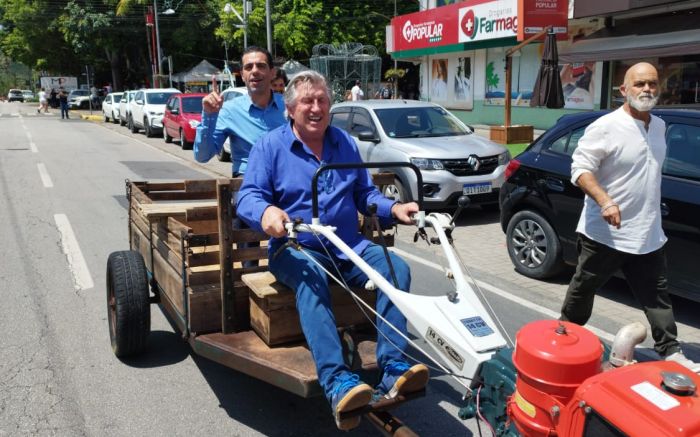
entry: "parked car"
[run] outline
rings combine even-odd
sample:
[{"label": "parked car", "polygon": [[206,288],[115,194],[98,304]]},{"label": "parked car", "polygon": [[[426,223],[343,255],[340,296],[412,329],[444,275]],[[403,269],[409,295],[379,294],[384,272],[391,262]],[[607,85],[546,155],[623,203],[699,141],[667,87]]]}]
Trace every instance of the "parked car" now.
[{"label": "parked car", "polygon": [[[225,102],[233,99],[240,96],[249,94],[247,89],[244,85],[243,87],[230,87],[223,91],[221,94]],[[228,162],[231,160],[230,153],[230,140],[227,138],[224,143],[223,147],[217,156],[218,160],[224,162]]]},{"label": "parked car", "polygon": [[29,90],[21,90],[22,93],[25,101],[29,100],[33,100],[35,97],[33,91]]},{"label": "parked car", "polygon": [[[492,209],[498,207],[498,192],[504,180],[504,174],[510,155],[506,148],[487,139],[475,135],[471,129],[441,106],[428,102],[400,100],[367,100],[334,104],[331,110],[331,124],[345,130],[355,138],[362,159],[366,162],[411,162],[421,170],[423,181],[422,189],[425,208],[432,209],[454,206],[461,195],[468,195],[473,203]],[[417,199],[415,173],[404,167],[388,169],[396,174],[395,183],[382,187],[384,195],[403,201]]]},{"label": "parked car", "polygon": [[[557,274],[565,264],[577,263],[576,235],[575,231],[583,205],[583,192],[570,181],[571,157],[586,127],[606,112],[588,112],[561,117],[555,125],[529,146],[526,150],[511,161],[506,170],[506,180],[500,192],[501,226],[506,235],[508,253],[517,271],[532,278],[546,278]],[[700,249],[700,110],[655,110],[654,114],[666,121],[667,156],[662,169],[662,200],[661,207],[664,231],[668,239],[666,246],[669,271],[669,292],[700,302],[700,289],[697,285],[699,279]]]},{"label": "parked car", "polygon": [[166,143],[171,143],[174,138],[179,138],[180,145],[182,149],[188,149],[192,147],[196,134],[196,127],[201,123],[202,103],[202,99],[208,94],[202,93],[189,93],[187,94],[176,94],[171,96],[166,105],[163,120],[163,136]]},{"label": "parked car", "polygon": [[105,122],[109,122],[111,118],[114,123],[118,122],[120,117],[119,112],[119,104],[123,94],[122,92],[116,92],[114,93],[110,93],[106,96],[102,102],[102,110]]},{"label": "parked car", "polygon": [[153,89],[142,89],[136,92],[132,101],[129,102],[129,127],[132,133],[136,133],[142,128],[147,137],[151,137],[162,131],[162,120],[165,109],[165,105],[171,95],[180,93],[180,91],[174,88],[161,88]]},{"label": "parked car", "polygon": [[8,91],[7,100],[9,102],[17,101],[20,102],[24,102],[24,97],[21,90],[17,89],[11,89]]},{"label": "parked car", "polygon": [[68,95],[68,102],[69,108],[74,109],[82,109],[90,107],[90,94],[89,90],[75,89],[77,90],[71,90]]},{"label": "parked car", "polygon": [[130,112],[129,111],[129,104],[133,98],[137,91],[133,90],[131,91],[124,91],[121,99],[119,103],[119,123],[121,126],[125,126],[128,124]]}]

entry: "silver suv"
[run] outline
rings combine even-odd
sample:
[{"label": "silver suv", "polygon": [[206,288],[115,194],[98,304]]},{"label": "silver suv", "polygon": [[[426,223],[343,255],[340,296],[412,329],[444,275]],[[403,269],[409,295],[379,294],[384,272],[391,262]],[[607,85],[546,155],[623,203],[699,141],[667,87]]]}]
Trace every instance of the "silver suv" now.
[{"label": "silver suv", "polygon": [[[428,102],[401,100],[367,100],[335,104],[331,110],[331,125],[344,129],[355,138],[362,159],[366,162],[411,162],[421,170],[423,181],[422,190],[426,209],[437,209],[454,206],[461,195],[468,195],[473,203],[489,209],[498,209],[498,192],[504,181],[504,171],[511,157],[506,148],[487,139],[475,135],[471,129],[441,106]],[[401,167],[389,169],[397,175],[393,184],[382,187],[384,195],[403,201],[417,199],[415,174],[409,169]]]}]

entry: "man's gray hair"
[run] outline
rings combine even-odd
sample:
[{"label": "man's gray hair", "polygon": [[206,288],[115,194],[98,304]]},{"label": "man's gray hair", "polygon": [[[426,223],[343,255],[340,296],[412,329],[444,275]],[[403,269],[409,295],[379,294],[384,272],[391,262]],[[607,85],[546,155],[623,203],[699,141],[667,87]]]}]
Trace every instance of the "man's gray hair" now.
[{"label": "man's gray hair", "polygon": [[284,100],[286,105],[291,106],[295,104],[297,97],[297,86],[301,84],[308,84],[312,86],[318,85],[323,86],[330,102],[332,102],[331,92],[326,79],[323,75],[313,70],[306,70],[295,75],[293,79],[291,79],[284,93]]}]

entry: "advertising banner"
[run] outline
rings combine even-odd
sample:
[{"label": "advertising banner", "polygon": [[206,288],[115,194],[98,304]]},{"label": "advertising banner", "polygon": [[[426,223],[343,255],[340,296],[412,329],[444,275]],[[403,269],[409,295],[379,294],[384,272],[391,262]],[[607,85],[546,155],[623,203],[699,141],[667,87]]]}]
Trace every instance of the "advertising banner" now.
[{"label": "advertising banner", "polygon": [[61,87],[68,91],[75,89],[78,89],[78,82],[76,77],[40,77],[40,86],[49,92],[52,88],[57,90]]},{"label": "advertising banner", "polygon": [[517,0],[468,0],[462,2],[415,13],[403,15],[393,18],[391,22],[393,31],[393,51],[403,51],[443,46],[516,36],[518,27],[517,6]]},{"label": "advertising banner", "polygon": [[473,57],[467,55],[461,56],[453,56],[437,57],[431,59],[430,100],[449,108],[462,109],[469,110],[473,109],[473,94],[474,96],[472,70],[474,61]]},{"label": "advertising banner", "polygon": [[557,40],[567,40],[568,10],[568,0],[518,0],[518,11],[517,15],[520,26],[517,32],[518,41],[522,41],[531,36],[540,32],[548,26],[553,26],[553,30],[557,35]]}]

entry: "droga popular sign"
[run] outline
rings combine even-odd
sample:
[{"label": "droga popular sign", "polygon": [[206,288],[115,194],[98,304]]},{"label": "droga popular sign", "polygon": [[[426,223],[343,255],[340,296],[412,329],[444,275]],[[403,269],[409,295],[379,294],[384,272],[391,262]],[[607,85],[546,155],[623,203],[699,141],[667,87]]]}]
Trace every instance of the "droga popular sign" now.
[{"label": "droga popular sign", "polygon": [[392,21],[394,44],[394,51],[399,51],[428,48],[497,38],[512,37],[517,35],[517,0],[469,0],[428,10],[395,17]]}]

